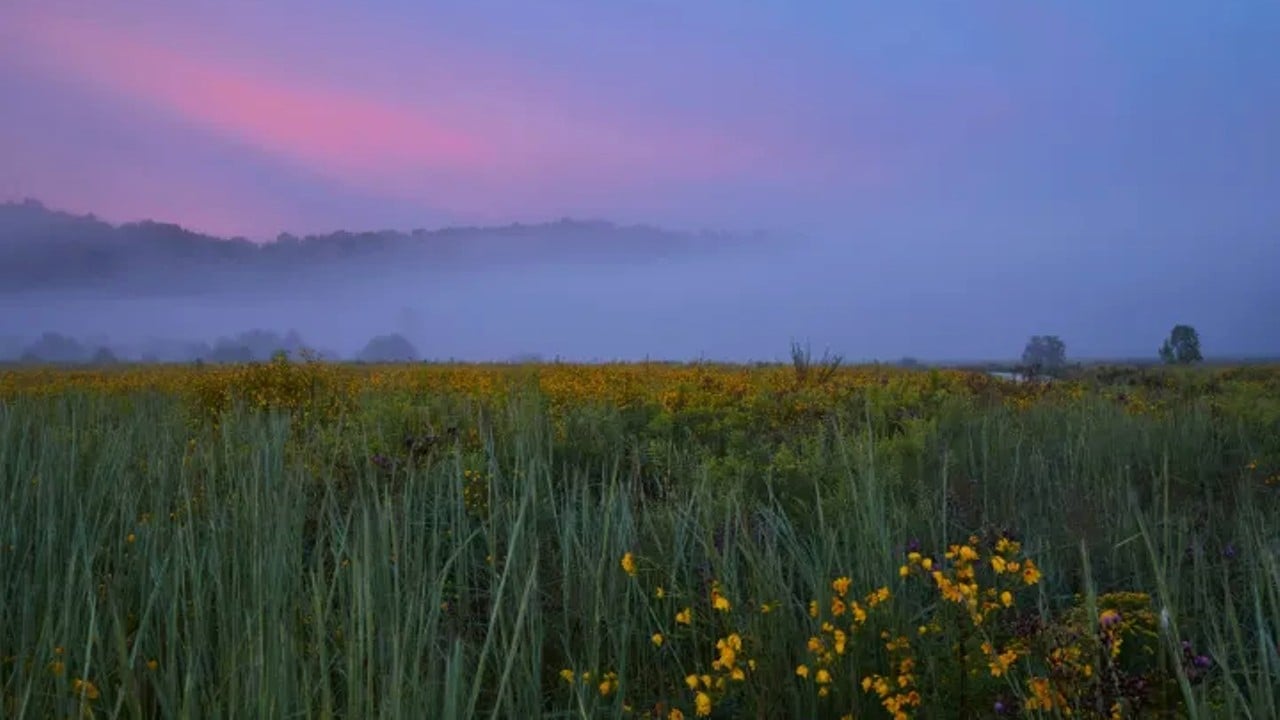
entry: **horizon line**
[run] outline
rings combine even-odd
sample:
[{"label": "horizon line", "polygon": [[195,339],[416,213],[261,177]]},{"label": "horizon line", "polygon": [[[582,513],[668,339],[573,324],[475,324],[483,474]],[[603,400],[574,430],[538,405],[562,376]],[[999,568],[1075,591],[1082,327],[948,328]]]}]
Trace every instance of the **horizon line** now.
[{"label": "horizon line", "polygon": [[20,199],[0,200],[0,206],[27,207],[34,206],[51,213],[66,215],[76,219],[87,219],[103,223],[115,229],[148,224],[175,227],[187,232],[221,241],[242,241],[254,244],[266,244],[276,242],[287,236],[300,239],[317,238],[346,233],[355,235],[376,234],[390,232],[410,236],[419,233],[438,233],[450,231],[487,230],[546,227],[560,224],[603,225],[616,229],[643,229],[678,235],[716,235],[738,237],[757,237],[773,235],[777,232],[759,228],[743,232],[737,232],[721,228],[703,226],[697,229],[646,222],[622,222],[605,218],[578,217],[566,215],[539,220],[515,220],[504,223],[443,224],[432,226],[419,226],[406,229],[389,227],[359,230],[340,228],[319,232],[307,232],[300,234],[287,230],[278,231],[274,236],[257,239],[243,235],[229,235],[197,229],[182,223],[149,217],[131,220],[116,220],[102,216],[92,211],[80,211],[51,205],[38,198],[23,195]]}]

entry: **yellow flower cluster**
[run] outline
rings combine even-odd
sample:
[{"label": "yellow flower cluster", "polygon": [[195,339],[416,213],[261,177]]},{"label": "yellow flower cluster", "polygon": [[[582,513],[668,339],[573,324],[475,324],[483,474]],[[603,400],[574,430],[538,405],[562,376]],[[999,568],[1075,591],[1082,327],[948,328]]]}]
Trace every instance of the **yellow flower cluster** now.
[{"label": "yellow flower cluster", "polygon": [[878,674],[874,674],[864,677],[860,683],[864,692],[874,692],[887,712],[896,720],[908,720],[910,709],[920,707],[922,699],[916,687],[915,664],[909,639],[905,636],[893,636],[885,630],[881,636],[890,655],[891,662],[895,663],[897,674],[891,677]]},{"label": "yellow flower cluster", "polygon": [[475,470],[468,469],[464,471],[463,484],[463,494],[464,506],[467,512],[474,517],[480,518],[486,516],[489,511],[489,479],[487,475]]},{"label": "yellow flower cluster", "polygon": [[[685,677],[684,682],[689,691],[693,693],[694,714],[699,717],[710,716],[716,698],[721,698],[728,693],[732,685],[746,682],[750,673],[755,671],[757,667],[756,659],[746,656],[743,636],[736,632],[732,632],[716,640],[714,658],[710,665],[711,673],[691,673]],[[714,588],[713,596],[729,601]]]},{"label": "yellow flower cluster", "polygon": [[1069,399],[1083,395],[1083,385],[1066,382],[1044,385],[1001,382],[982,373],[953,370],[913,371],[876,366],[842,367],[833,372],[801,374],[788,365],[756,366],[706,364],[628,363],[581,365],[559,363],[536,365],[452,364],[356,365],[289,360],[281,356],[268,362],[216,365],[147,365],[86,369],[32,367],[0,372],[0,400],[21,395],[55,395],[70,389],[119,395],[155,390],[189,397],[207,418],[213,420],[237,400],[255,409],[283,409],[317,420],[351,409],[358,396],[371,393],[401,396],[454,395],[490,402],[503,400],[532,382],[548,401],[553,414],[584,404],[607,404],[622,408],[652,406],[668,413],[769,413],[779,422],[820,415],[861,392],[883,407],[916,407],[938,397],[995,395],[1013,407],[1030,407],[1051,392]]},{"label": "yellow flower cluster", "polygon": [[[1019,591],[1030,591],[1043,580],[1040,569],[1016,541],[1004,536],[989,545],[974,536],[951,546],[938,558],[911,551],[898,573],[906,583],[924,582],[940,601],[925,611],[929,615],[908,634],[883,630],[879,636],[889,660],[888,668],[867,673],[853,666],[855,637],[866,630],[881,607],[893,602],[897,595],[886,586],[856,597],[851,577],[841,576],[829,582],[830,594],[808,602],[813,631],[805,643],[806,661],[794,667],[794,674],[819,697],[842,702],[841,687],[859,688],[872,696],[893,720],[909,720],[924,704],[927,687],[921,684],[921,671],[917,652],[927,652],[927,645],[941,643],[959,653],[966,678],[984,675],[1018,689],[1018,707],[1027,711],[1095,717],[1098,697],[1105,697],[1105,713],[1118,718],[1128,706],[1125,698],[1099,694],[1101,678],[1115,679],[1120,655],[1135,637],[1155,638],[1156,619],[1148,596],[1141,593],[1114,593],[1096,598],[1097,615],[1087,616],[1081,599],[1057,621],[1029,631],[1014,630],[1004,612],[1015,607]],[[689,693],[683,702],[672,705],[661,699],[643,717],[682,720],[686,717],[707,717],[741,687],[748,687],[758,670],[756,658],[749,656],[750,635],[731,628],[735,604],[719,582],[712,580],[705,604],[695,605],[708,614],[698,624],[720,629],[705,670],[686,673],[680,691]],[[681,629],[695,623],[694,605],[653,614],[657,618],[674,616],[674,625],[657,628],[648,638],[655,652],[667,653],[691,636]],[[588,688],[603,699],[620,694],[618,673],[594,674],[566,669],[560,673],[567,683]],[[637,578],[641,561],[629,551],[618,560],[622,573]],[[681,595],[658,586],[643,594],[668,603]],[[768,617],[775,604],[752,602],[743,605]]]},{"label": "yellow flower cluster", "polygon": [[[906,563],[899,568],[899,575],[904,578],[915,576],[928,577],[945,601],[964,607],[975,626],[981,626],[991,612],[1010,607],[1014,604],[1013,590],[1019,585],[1032,586],[1041,582],[1041,572],[1032,559],[1021,557],[1020,543],[1002,537],[997,542],[988,563],[995,577],[992,585],[982,589],[978,575],[982,557],[979,537],[970,536],[967,543],[951,545],[944,555],[948,565],[944,568],[936,567],[932,558],[922,556],[919,552],[909,552]],[[1004,581],[1006,577],[1018,578],[1012,585]]]},{"label": "yellow flower cluster", "polygon": [[594,681],[594,688],[601,697],[607,697],[616,692],[619,686],[618,676],[616,672],[611,671],[600,674],[594,674],[590,671],[585,671],[578,673],[571,669],[567,668],[561,670],[559,674],[562,679],[571,686],[579,684],[590,687]]},{"label": "yellow flower cluster", "polygon": [[[811,636],[806,643],[807,652],[812,656],[813,669],[807,664],[800,664],[794,672],[801,678],[812,678],[819,697],[827,697],[831,691],[833,671],[838,672],[840,660],[846,655],[852,635],[866,624],[869,610],[888,601],[892,595],[887,587],[882,587],[867,594],[861,602],[849,596],[852,582],[848,576],[841,576],[832,581],[830,586],[832,593],[827,604],[830,618],[821,621],[818,634]],[[820,617],[820,604],[816,599],[810,602],[810,616],[816,620]]]},{"label": "yellow flower cluster", "polygon": [[[682,683],[692,695],[690,709],[695,717],[709,716],[715,704],[732,690],[734,685],[746,683],[750,674],[757,669],[757,661],[747,655],[745,638],[740,632],[730,631],[717,639],[708,672],[687,674]],[[708,590],[707,605],[714,615],[707,620],[712,625],[725,623],[724,618],[731,613],[734,604],[718,581],[713,581]],[[623,553],[618,562],[621,571],[631,578],[638,578],[640,561],[632,551]],[[691,626],[694,620],[694,608],[686,605],[674,613],[674,621],[677,628]],[[655,711],[647,716],[680,720],[685,717],[684,709],[674,705],[665,712]],[[668,643],[668,636],[660,629],[650,634],[649,641],[653,647],[660,650]],[[653,598],[660,601],[673,599],[664,586],[658,585],[652,591]],[[566,670],[560,674],[571,683],[575,677],[572,671]],[[610,688],[616,691],[616,677]],[[664,703],[659,703],[659,708],[665,708]],[[601,696],[607,695],[601,687]]]},{"label": "yellow flower cluster", "polygon": [[1049,678],[1041,677],[1034,677],[1028,680],[1027,688],[1029,696],[1025,702],[1025,708],[1029,710],[1042,710],[1050,713],[1056,709],[1065,711],[1064,714],[1069,714],[1070,710],[1066,697],[1054,685]]}]

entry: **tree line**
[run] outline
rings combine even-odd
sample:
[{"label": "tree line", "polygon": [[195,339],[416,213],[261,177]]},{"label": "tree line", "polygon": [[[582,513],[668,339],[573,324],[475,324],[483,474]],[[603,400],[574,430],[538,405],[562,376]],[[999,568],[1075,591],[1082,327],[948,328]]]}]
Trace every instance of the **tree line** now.
[{"label": "tree line", "polygon": [[267,330],[253,329],[231,337],[220,338],[213,342],[171,343],[162,348],[151,348],[132,353],[123,348],[104,343],[84,342],[56,332],[46,332],[20,350],[16,355],[1,359],[27,364],[78,364],[109,365],[124,361],[157,362],[188,362],[239,363],[267,361],[281,352],[291,357],[301,357],[307,354],[331,360],[354,360],[358,362],[409,362],[421,360],[420,353],[410,340],[397,333],[376,336],[367,341],[361,350],[352,357],[347,358],[311,347],[294,330],[283,335]]},{"label": "tree line", "polygon": [[[1054,376],[1059,374],[1067,368],[1066,345],[1060,337],[1055,335],[1037,335],[1030,338],[1025,347],[1021,359],[1020,373],[1029,377]],[[1187,365],[1203,362],[1199,335],[1195,328],[1189,325],[1179,324],[1174,326],[1170,333],[1158,350],[1158,356],[1163,363],[1171,365]]]}]

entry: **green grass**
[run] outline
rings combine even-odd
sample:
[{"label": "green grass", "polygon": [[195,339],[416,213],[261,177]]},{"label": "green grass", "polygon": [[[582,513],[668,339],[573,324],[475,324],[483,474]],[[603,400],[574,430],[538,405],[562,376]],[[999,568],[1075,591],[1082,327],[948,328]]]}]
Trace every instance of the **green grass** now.
[{"label": "green grass", "polygon": [[[413,461],[400,447],[411,415],[368,398],[357,413],[323,428],[296,428],[284,416],[236,411],[215,428],[194,431],[179,401],[156,394],[122,398],[71,394],[0,404],[0,715],[7,717],[481,717],[622,717],[664,704],[694,716],[686,675],[710,672],[717,639],[738,631],[757,667],[714,705],[716,717],[885,717],[877,699],[856,686],[861,677],[889,668],[879,629],[914,628],[938,608],[936,597],[898,578],[908,542],[937,553],[975,533],[1014,532],[1045,574],[1018,602],[1019,612],[1053,619],[1110,591],[1144,591],[1165,615],[1149,664],[1148,712],[1195,718],[1280,717],[1280,491],[1245,464],[1280,459],[1280,425],[1247,412],[1225,417],[1188,400],[1159,415],[1130,415],[1098,398],[1045,405],[1021,412],[956,400],[929,416],[889,428],[858,407],[778,438],[707,439],[673,428],[638,424],[621,411],[587,407],[571,413],[561,440],[536,395],[493,409],[440,399],[417,399],[412,412],[478,429],[478,442],[452,441]],[[817,626],[805,611],[839,575],[851,577],[855,595],[886,585],[895,593],[856,638],[830,698],[794,673]],[[957,679],[958,661],[949,652],[926,653],[922,643],[916,673],[922,703],[914,717],[994,717],[992,698],[1026,695],[1022,680]],[[1188,676],[1180,647],[1184,639],[1213,662],[1206,673]],[[734,605],[726,614],[706,607],[713,580]],[[558,676],[564,668],[594,673],[591,685],[571,685]],[[620,687],[603,698],[595,685],[603,672],[616,672]],[[91,701],[72,692],[77,677],[91,681],[100,695]],[[622,571],[618,560],[630,550],[640,566],[636,578]],[[690,627],[673,620],[686,605],[695,609]]]}]

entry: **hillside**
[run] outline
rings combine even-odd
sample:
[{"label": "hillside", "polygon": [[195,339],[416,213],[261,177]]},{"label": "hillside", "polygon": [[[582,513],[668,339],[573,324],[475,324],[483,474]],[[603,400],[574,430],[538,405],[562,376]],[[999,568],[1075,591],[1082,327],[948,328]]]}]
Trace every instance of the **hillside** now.
[{"label": "hillside", "polygon": [[345,278],[395,270],[429,272],[550,263],[633,263],[709,249],[726,239],[719,235],[678,233],[645,226],[621,226],[606,222],[569,220],[538,224],[403,231],[339,232],[299,237],[283,233],[271,242],[258,243],[241,238],[220,238],[191,231],[177,225],[151,221],[114,225],[90,215],[80,216],[47,208],[35,200],[0,205],[0,294],[51,291],[105,291],[115,295],[185,294],[258,286],[282,287],[333,276]]}]

